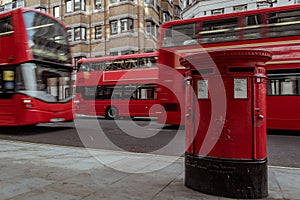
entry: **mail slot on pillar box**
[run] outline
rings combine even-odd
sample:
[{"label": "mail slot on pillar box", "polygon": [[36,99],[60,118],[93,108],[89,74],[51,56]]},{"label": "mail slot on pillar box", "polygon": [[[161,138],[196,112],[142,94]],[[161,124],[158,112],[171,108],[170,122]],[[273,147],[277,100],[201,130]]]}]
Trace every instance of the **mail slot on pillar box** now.
[{"label": "mail slot on pillar box", "polygon": [[185,112],[186,139],[185,170],[185,185],[195,190],[214,195],[235,198],[262,198],[268,195],[267,155],[266,150],[266,84],[267,78],[265,72],[265,63],[273,57],[270,52],[259,49],[230,49],[228,50],[222,50],[206,52],[202,51],[190,53],[180,58],[180,62],[186,69],[186,78],[185,89],[186,93]]}]

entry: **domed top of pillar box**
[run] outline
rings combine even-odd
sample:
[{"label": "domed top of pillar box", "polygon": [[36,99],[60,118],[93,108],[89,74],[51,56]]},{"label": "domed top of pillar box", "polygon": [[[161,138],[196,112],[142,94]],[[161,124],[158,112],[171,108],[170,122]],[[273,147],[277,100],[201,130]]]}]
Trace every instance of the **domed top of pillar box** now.
[{"label": "domed top of pillar box", "polygon": [[180,64],[189,69],[201,69],[211,67],[216,67],[220,68],[229,66],[234,67],[236,66],[241,67],[246,67],[253,66],[251,67],[260,66],[264,66],[267,61],[271,60],[272,56],[272,53],[266,50],[260,49],[248,49],[230,49],[211,51],[203,51],[199,50],[199,52],[195,53],[188,54],[180,58]]}]

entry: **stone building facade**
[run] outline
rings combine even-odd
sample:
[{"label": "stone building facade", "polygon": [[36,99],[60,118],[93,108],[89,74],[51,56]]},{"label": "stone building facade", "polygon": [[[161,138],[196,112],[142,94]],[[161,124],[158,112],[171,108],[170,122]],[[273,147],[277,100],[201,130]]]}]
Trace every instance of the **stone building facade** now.
[{"label": "stone building facade", "polygon": [[28,7],[38,9],[52,15],[66,24],[69,28],[69,37],[72,47],[73,56],[75,61],[83,57],[98,57],[110,55],[120,55],[132,53],[139,53],[156,51],[158,36],[158,31],[160,24],[164,22],[181,18],[181,0],[12,0],[0,0],[1,5],[0,8],[1,11],[12,9],[16,7]]},{"label": "stone building facade", "polygon": [[236,12],[250,10],[255,10],[263,8],[283,6],[287,5],[291,5],[300,3],[300,0],[242,0],[244,1],[238,0],[183,0],[182,7],[183,7],[182,16],[183,19],[194,18],[198,17],[209,16],[219,14],[223,14]]}]

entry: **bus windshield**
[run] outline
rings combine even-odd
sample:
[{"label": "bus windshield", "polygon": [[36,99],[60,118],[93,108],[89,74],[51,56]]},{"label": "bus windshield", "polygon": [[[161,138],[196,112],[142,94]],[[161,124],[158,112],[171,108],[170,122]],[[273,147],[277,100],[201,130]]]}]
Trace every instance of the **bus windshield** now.
[{"label": "bus windshield", "polygon": [[43,64],[33,63],[24,63],[16,67],[16,93],[22,93],[41,100],[47,102],[64,102],[69,101],[72,97],[72,71],[68,70],[61,68],[61,69],[51,66]]},{"label": "bus windshield", "polygon": [[68,44],[68,35],[65,27],[58,22],[51,18],[45,15],[36,12],[27,12],[23,13],[27,34],[29,47],[31,47],[34,58],[39,59],[69,63],[71,60],[71,56]]}]

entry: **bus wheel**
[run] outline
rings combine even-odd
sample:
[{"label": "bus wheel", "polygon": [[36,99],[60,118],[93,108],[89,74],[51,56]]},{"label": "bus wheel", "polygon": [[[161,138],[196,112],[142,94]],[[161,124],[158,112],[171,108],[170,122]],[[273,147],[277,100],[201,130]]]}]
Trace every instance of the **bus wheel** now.
[{"label": "bus wheel", "polygon": [[106,110],[106,115],[104,116],[108,119],[116,119],[118,116],[118,111],[116,107],[112,106],[110,107]]}]

